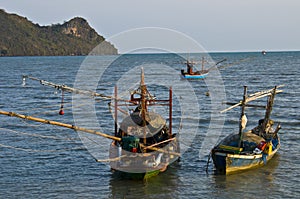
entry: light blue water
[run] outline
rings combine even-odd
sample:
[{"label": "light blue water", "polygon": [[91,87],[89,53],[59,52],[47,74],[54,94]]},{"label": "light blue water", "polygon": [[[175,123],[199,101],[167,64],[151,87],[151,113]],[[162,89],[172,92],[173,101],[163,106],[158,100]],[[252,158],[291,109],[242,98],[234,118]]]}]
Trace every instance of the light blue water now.
[{"label": "light blue water", "polygon": [[[280,135],[282,147],[277,155],[264,167],[239,174],[228,176],[219,176],[214,174],[211,162],[208,174],[205,172],[207,157],[199,159],[199,152],[204,137],[214,135],[207,135],[211,117],[211,98],[205,95],[208,90],[205,81],[191,81],[200,106],[199,127],[197,134],[189,150],[183,155],[179,164],[172,165],[166,172],[145,182],[117,179],[112,177],[109,167],[103,163],[97,163],[81,141],[77,133],[71,130],[25,121],[19,119],[0,116],[0,166],[0,198],[289,198],[299,198],[300,170],[299,152],[300,124],[299,116],[300,52],[282,52],[278,53],[269,53],[263,57],[260,53],[224,53],[210,54],[216,62],[227,57],[227,64],[232,66],[220,70],[225,87],[228,102],[241,100],[244,85],[248,85],[249,93],[271,88],[275,85],[285,84],[284,92],[276,96],[272,117],[276,121],[280,121],[282,128]],[[73,124],[73,119],[71,102],[73,97],[69,94],[65,95],[65,116],[58,116],[61,98],[60,93],[55,94],[54,89],[42,86],[37,82],[27,80],[27,85],[23,88],[21,76],[27,74],[61,84],[73,85],[78,70],[85,57],[0,57],[0,89],[1,93],[0,102],[0,109],[38,116]],[[184,66],[180,64],[182,60],[177,56],[169,54],[145,54],[125,56],[113,63],[111,68],[106,71],[98,86],[98,91],[111,95],[115,81],[131,68],[138,65],[153,63],[166,65],[171,67],[179,73]],[[239,109],[228,112],[225,116],[226,122],[220,137],[226,136],[237,128],[238,124]],[[102,122],[104,131],[113,133],[111,115],[102,108],[107,106],[106,102],[99,105],[98,119]],[[248,109],[248,128],[256,124],[257,120],[263,116],[263,112],[256,109]],[[164,89],[153,86],[148,87],[158,96],[165,95]],[[177,106],[175,99],[174,108],[175,130],[179,125]],[[103,62],[112,57],[99,57]],[[201,59],[196,55],[189,55],[194,59]],[[212,148],[215,143],[205,143]]]}]

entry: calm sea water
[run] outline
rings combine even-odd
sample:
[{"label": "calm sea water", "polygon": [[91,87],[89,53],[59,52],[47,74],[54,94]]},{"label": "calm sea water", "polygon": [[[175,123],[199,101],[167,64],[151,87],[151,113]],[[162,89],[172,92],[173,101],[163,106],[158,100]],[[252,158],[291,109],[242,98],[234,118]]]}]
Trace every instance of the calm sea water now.
[{"label": "calm sea water", "polygon": [[[227,59],[221,66],[228,66],[219,70],[223,81],[213,82],[215,73],[211,72],[210,79],[190,82],[197,97],[200,113],[199,118],[193,118],[198,128],[196,134],[189,145],[189,149],[184,153],[179,163],[171,165],[167,171],[144,182],[114,178],[107,164],[97,162],[77,133],[71,130],[30,122],[15,118],[0,116],[0,198],[300,198],[300,161],[298,157],[300,149],[299,143],[300,133],[299,101],[300,91],[300,52],[272,52],[264,56],[259,53],[222,53],[210,54],[215,61]],[[238,126],[239,109],[228,112],[222,116],[225,120],[225,126],[218,126],[219,133],[215,135],[209,134],[211,129],[216,127],[210,124],[214,116],[214,108],[218,106],[213,99],[214,91],[210,90],[208,85],[212,83],[224,86],[227,101],[237,101],[241,100],[244,85],[248,86],[249,93],[271,88],[276,85],[284,84],[284,93],[277,94],[272,117],[277,122],[281,122],[282,129],[280,133],[282,146],[279,152],[266,166],[238,174],[227,176],[215,175],[212,162],[208,168],[208,173],[206,173],[207,153],[204,157],[198,154],[203,147],[212,148],[218,140],[236,130]],[[7,111],[12,111],[69,123],[74,123],[72,111],[72,94],[65,94],[65,116],[58,115],[62,95],[54,89],[42,86],[37,82],[27,80],[26,86],[22,86],[22,75],[25,74],[61,84],[73,85],[78,71],[85,57],[0,57],[0,89],[1,93],[0,109]],[[131,69],[142,64],[145,68],[147,84],[147,71],[152,64],[170,67],[177,72],[170,74],[179,79],[180,69],[184,68],[181,57],[170,54],[141,54],[123,56],[115,60],[104,73],[97,87],[98,92],[111,95],[115,82]],[[96,106],[98,119],[103,131],[113,133],[113,124],[110,113],[107,109],[107,102],[100,101]],[[247,110],[248,120],[248,128],[256,124],[258,119],[263,117],[264,112],[258,109],[248,109]],[[180,121],[179,101],[174,100],[174,132],[178,128]],[[164,88],[149,85],[149,90],[153,92],[158,96],[166,96]],[[109,56],[97,57],[101,63],[107,63],[116,57]],[[194,60],[200,60],[200,56],[192,53],[189,57]],[[105,149],[99,152],[101,157],[109,152]],[[81,105],[73,104],[73,108]],[[91,78],[86,77],[87,83]],[[173,84],[168,81],[164,84]],[[208,91],[211,95],[207,96]]]}]

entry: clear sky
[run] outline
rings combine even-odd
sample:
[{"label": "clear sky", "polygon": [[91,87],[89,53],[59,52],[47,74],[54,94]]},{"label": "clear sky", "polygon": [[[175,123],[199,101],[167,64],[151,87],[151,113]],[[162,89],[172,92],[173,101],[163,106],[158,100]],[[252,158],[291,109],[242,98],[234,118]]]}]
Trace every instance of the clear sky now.
[{"label": "clear sky", "polygon": [[300,50],[300,0],[0,0],[0,7],[10,13],[14,13],[26,17],[33,22],[42,25],[46,25],[62,23],[76,16],[82,17],[88,20],[89,24],[100,34],[107,38],[124,31],[135,28],[150,27],[158,27],[172,29],[183,33],[193,38],[204,47],[207,51],[258,51],[265,50],[269,51],[286,50]]}]

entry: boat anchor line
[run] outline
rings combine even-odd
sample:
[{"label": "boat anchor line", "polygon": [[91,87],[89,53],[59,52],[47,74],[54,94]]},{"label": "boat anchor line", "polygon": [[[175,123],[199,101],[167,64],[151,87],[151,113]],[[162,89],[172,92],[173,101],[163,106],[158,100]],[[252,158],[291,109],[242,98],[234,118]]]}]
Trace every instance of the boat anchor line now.
[{"label": "boat anchor line", "polygon": [[[33,133],[28,133],[19,131],[11,130],[13,129],[0,128],[0,132],[1,130],[6,131],[7,131],[17,134],[19,134],[27,136],[35,137],[45,139],[61,140],[69,141],[81,141],[77,138],[64,138],[53,136],[42,135]],[[77,142],[73,142],[75,143]]]},{"label": "boat anchor line", "polygon": [[[16,150],[25,151],[30,153],[47,152],[47,153],[52,152],[70,151],[73,150],[85,150],[85,147],[68,148],[62,149],[45,150],[37,149],[26,148],[13,146],[5,144],[1,144],[0,142],[0,147],[13,149]],[[48,136],[36,134],[28,133],[19,131],[11,130],[13,129],[0,128],[0,131],[17,134],[33,137],[45,139],[61,140],[70,141],[79,141],[78,139],[74,138],[64,138],[53,136]],[[75,143],[76,145],[76,142],[72,142]]]},{"label": "boat anchor line", "polygon": [[80,150],[84,150],[85,148],[85,147],[69,148],[71,149],[65,148],[67,149],[63,149],[47,150],[37,150],[26,148],[16,147],[8,145],[0,144],[0,147],[13,149],[15,150],[24,151],[32,153],[47,152],[45,153],[54,152],[61,152],[65,151]]}]

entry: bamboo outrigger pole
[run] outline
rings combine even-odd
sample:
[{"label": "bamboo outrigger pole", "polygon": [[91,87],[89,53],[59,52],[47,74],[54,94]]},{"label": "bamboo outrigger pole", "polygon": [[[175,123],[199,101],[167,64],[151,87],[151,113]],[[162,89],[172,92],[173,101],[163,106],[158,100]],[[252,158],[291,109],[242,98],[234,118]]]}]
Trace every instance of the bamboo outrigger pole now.
[{"label": "bamboo outrigger pole", "polygon": [[[245,102],[246,104],[251,101],[259,99],[267,96],[271,96],[274,89],[274,88],[267,90],[248,95],[248,96]],[[219,112],[222,113],[226,112],[234,108],[242,105],[243,101],[241,101],[237,103],[236,104],[232,105],[233,103],[229,103],[227,104],[231,105],[233,106],[231,106]],[[275,88],[277,88],[276,90],[276,94],[279,93],[283,92],[283,90],[278,90],[278,88],[282,87],[285,85],[280,85]],[[254,106],[252,105],[251,105],[249,106]]]},{"label": "bamboo outrigger pole", "polygon": [[[8,116],[13,117],[24,119],[41,123],[53,125],[76,130],[76,131],[80,131],[96,135],[100,136],[117,141],[121,141],[123,139],[118,137],[109,135],[101,132],[89,129],[84,128],[70,124],[63,123],[55,121],[49,120],[44,119],[30,116],[20,114],[13,112],[9,112],[1,110],[0,111],[0,115],[4,115]],[[147,149],[148,149],[161,152],[166,153],[173,155],[180,156],[180,153],[171,152],[155,147],[155,145],[150,146],[146,146],[142,144],[141,143],[141,147],[147,147]],[[168,140],[170,141],[174,140],[172,139]],[[156,144],[161,144],[164,142]]]},{"label": "bamboo outrigger pole", "polygon": [[109,135],[106,134],[101,132],[89,129],[84,128],[70,124],[63,123],[55,121],[49,120],[44,119],[30,116],[20,114],[13,112],[8,112],[0,110],[0,114],[13,117],[29,120],[41,123],[48,124],[52,125],[59,126],[84,132],[97,135],[110,139],[117,141],[121,141],[121,138]]}]

